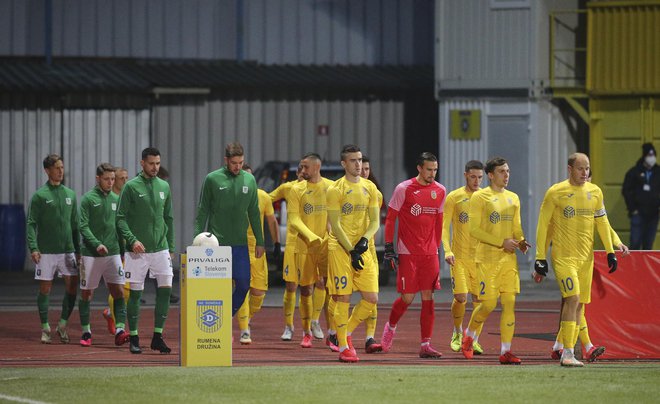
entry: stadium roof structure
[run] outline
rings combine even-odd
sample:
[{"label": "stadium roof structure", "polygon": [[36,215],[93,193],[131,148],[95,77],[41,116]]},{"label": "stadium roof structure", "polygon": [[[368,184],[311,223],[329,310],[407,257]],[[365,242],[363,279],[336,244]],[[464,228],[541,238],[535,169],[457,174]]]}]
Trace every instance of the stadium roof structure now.
[{"label": "stadium roof structure", "polygon": [[179,60],[99,59],[56,58],[50,66],[41,58],[0,58],[0,92],[11,93],[89,93],[176,94],[210,94],[215,97],[226,97],[327,98],[342,97],[375,98],[400,98],[402,93],[419,91],[433,93],[433,66],[377,66],[355,65],[348,66],[328,65],[262,65],[254,62]]}]

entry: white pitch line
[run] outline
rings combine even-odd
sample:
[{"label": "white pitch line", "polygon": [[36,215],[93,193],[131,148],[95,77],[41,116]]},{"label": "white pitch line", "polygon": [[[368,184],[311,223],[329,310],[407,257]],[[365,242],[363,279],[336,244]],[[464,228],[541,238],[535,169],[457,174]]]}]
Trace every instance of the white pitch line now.
[{"label": "white pitch line", "polygon": [[28,399],[20,397],[10,396],[2,394],[0,394],[0,399],[4,399],[4,400],[22,403],[33,404],[49,404],[46,402]]}]

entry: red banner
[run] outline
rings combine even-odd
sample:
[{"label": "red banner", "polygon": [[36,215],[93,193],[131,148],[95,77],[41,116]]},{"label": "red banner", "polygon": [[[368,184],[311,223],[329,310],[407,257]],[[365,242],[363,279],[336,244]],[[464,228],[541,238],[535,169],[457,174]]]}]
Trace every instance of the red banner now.
[{"label": "red banner", "polygon": [[617,252],[618,268],[615,273],[609,275],[605,251],[596,251],[595,256],[595,267],[591,294],[592,302],[587,306],[586,314],[591,340],[596,345],[603,345],[607,348],[604,358],[611,358],[660,359],[660,251],[633,251],[630,256],[622,258]]}]

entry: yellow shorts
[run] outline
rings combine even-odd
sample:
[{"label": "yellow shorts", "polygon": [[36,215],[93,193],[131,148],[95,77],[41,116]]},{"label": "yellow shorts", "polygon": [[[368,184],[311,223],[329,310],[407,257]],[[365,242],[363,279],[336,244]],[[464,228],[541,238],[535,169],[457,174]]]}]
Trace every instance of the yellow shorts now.
[{"label": "yellow shorts", "polygon": [[580,303],[590,303],[591,299],[591,286],[593,275],[593,258],[589,260],[581,260],[570,258],[553,258],[552,262],[554,271],[559,288],[563,298],[578,295]]},{"label": "yellow shorts", "polygon": [[378,293],[378,264],[373,262],[372,256],[368,252],[362,255],[364,262],[364,268],[359,271],[355,271],[352,266],[350,256],[345,250],[340,248],[328,251],[328,280],[327,284],[328,290],[331,295],[349,295],[358,290],[364,292],[371,292]]},{"label": "yellow shorts", "polygon": [[298,281],[300,274],[297,268],[295,256],[296,256],[295,249],[293,245],[289,248],[288,244],[285,248],[283,262],[283,280],[286,282],[298,283]]},{"label": "yellow shorts", "polygon": [[475,261],[470,259],[455,259],[455,265],[450,267],[452,290],[453,294],[464,294],[469,292],[471,294],[477,296],[479,295],[479,280]]},{"label": "yellow shorts", "polygon": [[252,251],[251,249],[249,259],[250,257],[250,287],[261,290],[268,290],[268,268],[267,261],[265,252],[260,258],[255,258],[253,249]]},{"label": "yellow shorts", "polygon": [[328,257],[326,253],[318,254],[296,253],[296,268],[299,268],[300,277],[298,282],[300,286],[308,286],[313,284],[321,277],[327,276]]},{"label": "yellow shorts", "polygon": [[520,291],[520,280],[516,261],[507,260],[494,263],[477,263],[476,266],[479,279],[478,296],[480,300],[486,300],[497,299],[501,293],[514,293],[518,294]]}]

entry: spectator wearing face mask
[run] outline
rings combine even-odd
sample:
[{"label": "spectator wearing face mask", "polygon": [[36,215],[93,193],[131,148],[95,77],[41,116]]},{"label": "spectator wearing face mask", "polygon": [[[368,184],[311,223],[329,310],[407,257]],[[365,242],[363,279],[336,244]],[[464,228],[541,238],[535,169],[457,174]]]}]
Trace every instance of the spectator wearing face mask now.
[{"label": "spectator wearing face mask", "polygon": [[642,156],[637,162],[626,174],[622,189],[631,222],[630,250],[652,250],[658,226],[660,205],[660,167],[656,163],[656,149],[652,143],[644,143],[642,147]]}]

